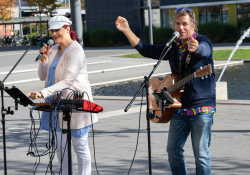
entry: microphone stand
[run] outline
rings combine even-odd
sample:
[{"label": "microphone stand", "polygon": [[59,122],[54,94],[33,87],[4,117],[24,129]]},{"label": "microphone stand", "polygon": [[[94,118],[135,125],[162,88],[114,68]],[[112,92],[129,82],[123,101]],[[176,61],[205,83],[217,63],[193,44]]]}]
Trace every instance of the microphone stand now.
[{"label": "microphone stand", "polygon": [[[150,120],[154,119],[155,117],[155,115],[151,113],[150,114],[149,106],[149,102],[148,98],[149,92],[148,93],[149,84],[149,80],[152,75],[160,64],[163,59],[168,52],[172,47],[172,44],[170,44],[167,48],[166,52],[163,55],[158,61],[149,75],[144,77],[144,82],[133,98],[127,106],[124,111],[127,112],[136,98],[142,90],[144,88],[146,88],[146,99],[147,107],[146,112],[147,126],[148,144],[148,155],[149,171],[149,175],[152,175],[151,160],[151,148],[150,131]],[[165,51],[165,48],[164,49]]]},{"label": "microphone stand", "polygon": [[9,106],[7,110],[4,108],[4,83],[9,76],[12,72],[17,66],[33,45],[33,43],[31,43],[31,45],[29,47],[22,56],[17,62],[14,66],[6,76],[3,81],[0,81],[1,98],[2,105],[1,109],[2,121],[1,120],[3,131],[3,146],[4,162],[4,175],[7,175],[7,167],[6,150],[6,146],[5,129],[5,115],[11,114],[12,115],[15,113],[9,109],[11,108]]}]

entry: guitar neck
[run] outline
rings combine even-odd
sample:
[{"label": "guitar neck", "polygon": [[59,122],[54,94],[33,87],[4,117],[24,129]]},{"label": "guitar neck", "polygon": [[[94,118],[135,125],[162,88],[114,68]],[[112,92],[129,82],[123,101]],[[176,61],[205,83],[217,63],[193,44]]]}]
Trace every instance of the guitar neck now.
[{"label": "guitar neck", "polygon": [[183,86],[190,81],[195,78],[196,78],[196,76],[195,72],[193,73],[181,80],[176,83],[168,88],[167,87],[167,92],[170,94],[176,90]]}]

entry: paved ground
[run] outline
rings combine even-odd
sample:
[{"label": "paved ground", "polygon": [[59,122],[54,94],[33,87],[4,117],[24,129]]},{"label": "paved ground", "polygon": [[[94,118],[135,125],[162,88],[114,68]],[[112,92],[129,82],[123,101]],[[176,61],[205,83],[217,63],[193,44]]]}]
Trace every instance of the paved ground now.
[{"label": "paved ground", "polygon": [[[137,132],[139,124],[139,114],[140,104],[139,97],[133,104],[128,113],[122,112],[132,98],[133,97],[95,97],[95,102],[104,107],[104,112],[99,114],[98,113],[99,121],[95,126],[95,136],[91,130],[89,137],[89,141],[92,157],[92,174],[96,174],[94,159],[94,147],[99,174],[108,175],[127,174],[134,154],[137,137]],[[212,134],[212,141],[210,149],[212,160],[212,174],[217,175],[245,175],[250,173],[249,163],[250,139],[249,112],[250,114],[250,101],[229,100],[225,101],[217,101],[217,112],[214,117],[214,122]],[[30,141],[29,135],[30,133],[31,121],[29,115],[29,108],[20,106],[18,111],[13,115],[6,116],[7,161],[8,175],[25,175],[32,174],[32,168],[36,159],[26,155]],[[101,64],[88,66],[88,71],[99,70],[103,68],[113,68],[119,66],[131,65],[149,63],[154,60],[146,59],[135,59],[111,57],[109,56],[126,53],[130,53],[136,51],[130,46],[111,48],[86,48],[85,51],[89,62],[112,59],[110,64]],[[159,124],[151,123],[152,168],[154,174],[171,174],[167,159],[166,147],[169,124]],[[148,174],[147,128],[145,116],[145,100],[142,109],[140,135],[138,148],[134,163],[130,174]],[[108,77],[117,74],[120,79],[131,71],[133,76],[149,74],[142,68],[138,68],[123,72],[122,71],[106,74],[107,76],[103,77],[99,74],[93,74],[89,76],[91,83],[109,81]],[[10,59],[15,56],[20,57],[24,50],[7,52],[4,51],[0,54],[1,72],[8,71],[14,62]],[[185,155],[189,174],[195,174],[195,169],[192,149],[189,137],[185,147]],[[37,53],[35,52],[29,55],[27,60],[23,60],[23,64],[19,65],[20,69],[34,68],[38,67],[33,62]],[[48,133],[43,131],[39,135],[39,140],[37,144],[40,152],[45,151],[45,146],[48,139]],[[23,91],[27,91],[41,88],[44,83],[18,84]],[[46,168],[49,160],[46,156],[41,158],[41,162],[36,174],[40,175],[45,174]],[[4,174],[3,167],[3,147],[0,143],[0,174]],[[4,97],[5,107],[13,106],[13,100],[9,97]],[[234,44],[221,44],[215,47],[223,49],[229,48],[233,48]],[[58,174],[58,166],[56,157],[53,162],[55,174]],[[162,64],[161,71],[168,72],[167,62]],[[77,171],[76,155],[73,152],[73,158],[75,170]],[[30,77],[31,74],[16,76],[17,79]],[[39,126],[38,114],[34,114],[37,127]],[[2,58],[1,54],[12,54]],[[246,43],[245,48],[249,48],[250,44]],[[2,132],[0,132],[0,141],[2,141]],[[95,145],[93,145],[93,137],[95,141]]]},{"label": "paved ground", "polygon": [[[94,127],[95,131],[94,137],[95,145],[95,153],[98,170],[100,175],[108,175],[127,174],[133,157],[136,145],[138,126],[139,128],[139,115],[140,103],[139,98],[133,104],[127,114],[123,110],[133,97],[95,97],[95,102],[104,107],[104,112],[99,114],[98,113],[99,121]],[[214,124],[212,128],[212,141],[210,149],[212,160],[212,174],[217,175],[244,175],[249,174],[250,170],[249,166],[250,136],[249,116],[250,108],[250,101],[237,101],[230,100],[226,101],[217,101],[217,112],[214,117]],[[36,160],[35,158],[26,155],[30,141],[29,137],[31,122],[28,108],[20,107],[13,116],[6,116],[7,161],[8,175],[25,175],[32,174],[32,168]],[[153,174],[171,174],[167,160],[166,146],[168,134],[169,124],[159,124],[151,123],[152,168]],[[148,174],[148,155],[147,128],[145,114],[145,100],[143,104],[141,119],[141,126],[138,149],[132,169],[130,174],[139,175]],[[190,175],[195,174],[195,170],[193,154],[189,137],[184,152],[189,172]],[[47,132],[42,131],[39,135],[37,145],[40,152],[44,151],[48,136]],[[90,131],[89,138],[89,143],[92,156],[92,175],[98,174],[95,169],[94,158],[93,133],[94,132]],[[41,158],[41,162],[36,174],[40,175],[44,174],[49,160],[48,155]],[[3,158],[2,145],[1,143],[0,162],[0,174],[3,174]],[[56,156],[53,162],[53,168],[58,175],[58,165]],[[5,98],[5,106],[11,105],[13,100],[9,98]],[[74,167],[77,172],[77,164],[75,152],[73,156]],[[38,114],[33,113],[36,120],[37,128],[39,125]],[[0,138],[2,142],[2,132]]]}]

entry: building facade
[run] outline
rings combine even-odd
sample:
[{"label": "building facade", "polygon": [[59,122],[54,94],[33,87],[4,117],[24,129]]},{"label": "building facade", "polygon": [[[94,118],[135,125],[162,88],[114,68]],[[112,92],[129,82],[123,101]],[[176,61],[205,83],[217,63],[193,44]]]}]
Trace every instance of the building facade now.
[{"label": "building facade", "polygon": [[[226,0],[191,0],[176,0],[173,4],[173,1],[167,0],[161,0],[161,4],[160,8],[162,12],[162,18],[165,19],[171,19],[176,8],[181,7],[188,7],[193,9],[196,15],[196,18],[199,26],[208,22],[215,22],[227,24],[231,24],[240,28],[246,23],[249,23],[250,17],[250,0],[236,0],[232,1]],[[164,27],[169,25],[163,21],[162,23]]]},{"label": "building facade", "polygon": [[[169,23],[173,15],[175,10],[180,7],[187,7],[192,8],[196,16],[199,25],[201,25],[210,22],[215,22],[227,24],[231,24],[240,28],[244,25],[250,25],[250,0],[236,0],[232,1],[228,0],[163,0],[151,0],[152,12],[152,23],[154,27],[170,27]],[[87,30],[90,30],[101,27],[115,29],[115,22],[117,16],[122,16],[126,18],[129,22],[131,29],[140,35],[144,31],[144,27],[148,25],[148,13],[147,0],[85,0],[86,16]]]},{"label": "building facade", "polygon": [[115,22],[118,16],[122,16],[126,18],[129,22],[130,27],[136,34],[140,33],[144,21],[143,14],[140,12],[144,12],[140,9],[141,4],[141,0],[85,0],[86,18],[86,24],[87,30],[92,30],[96,28],[103,28],[116,29],[115,24]]}]

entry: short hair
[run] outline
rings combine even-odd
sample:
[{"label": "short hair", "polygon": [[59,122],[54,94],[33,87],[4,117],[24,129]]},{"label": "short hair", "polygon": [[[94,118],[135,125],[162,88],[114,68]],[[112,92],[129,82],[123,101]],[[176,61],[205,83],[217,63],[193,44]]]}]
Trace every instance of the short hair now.
[{"label": "short hair", "polygon": [[174,14],[174,19],[170,21],[170,25],[173,30],[175,30],[175,25],[176,19],[180,16],[184,16],[189,15],[190,19],[190,21],[192,24],[196,24],[195,25],[194,31],[198,34],[197,24],[197,20],[195,19],[195,15],[192,9],[184,7],[185,8],[180,8],[175,11]]}]

